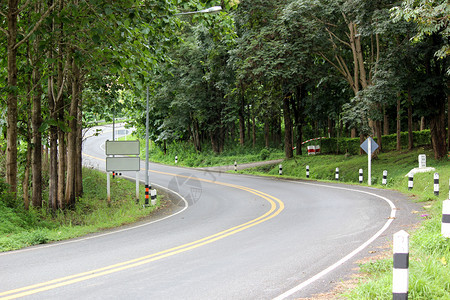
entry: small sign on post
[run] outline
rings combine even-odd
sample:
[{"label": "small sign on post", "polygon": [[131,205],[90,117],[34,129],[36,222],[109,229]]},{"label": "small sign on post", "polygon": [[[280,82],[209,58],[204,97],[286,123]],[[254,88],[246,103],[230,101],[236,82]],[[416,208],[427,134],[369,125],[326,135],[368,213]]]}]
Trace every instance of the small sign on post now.
[{"label": "small sign on post", "polygon": [[418,157],[419,164],[419,168],[426,168],[426,155],[424,154],[420,154]]},{"label": "small sign on post", "polygon": [[368,185],[371,186],[371,158],[373,153],[380,146],[370,137],[368,137],[360,146],[368,155]]}]

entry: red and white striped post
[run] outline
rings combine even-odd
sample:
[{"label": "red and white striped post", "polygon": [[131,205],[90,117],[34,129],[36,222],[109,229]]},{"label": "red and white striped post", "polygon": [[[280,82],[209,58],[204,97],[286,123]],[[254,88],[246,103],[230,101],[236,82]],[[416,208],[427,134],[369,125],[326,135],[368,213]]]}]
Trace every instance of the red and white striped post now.
[{"label": "red and white striped post", "polygon": [[449,238],[450,238],[450,200],[446,200],[444,201],[443,202],[442,221],[441,229],[441,233],[444,237]]},{"label": "red and white striped post", "polygon": [[408,300],[409,271],[409,235],[406,231],[402,230],[394,234],[393,241],[393,300]]}]

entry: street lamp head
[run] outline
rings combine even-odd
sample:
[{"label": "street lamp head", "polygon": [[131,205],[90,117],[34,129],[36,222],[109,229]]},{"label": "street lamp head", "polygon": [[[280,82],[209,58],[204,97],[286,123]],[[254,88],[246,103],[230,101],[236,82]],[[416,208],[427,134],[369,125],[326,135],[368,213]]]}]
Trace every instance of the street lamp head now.
[{"label": "street lamp head", "polygon": [[215,6],[199,11],[199,13],[212,13],[217,12],[222,10],[222,7],[220,6]]},{"label": "street lamp head", "polygon": [[222,10],[222,7],[220,6],[214,6],[212,7],[198,11],[186,12],[184,12],[176,14],[174,15],[185,15],[198,14],[209,13],[213,13],[218,12]]}]

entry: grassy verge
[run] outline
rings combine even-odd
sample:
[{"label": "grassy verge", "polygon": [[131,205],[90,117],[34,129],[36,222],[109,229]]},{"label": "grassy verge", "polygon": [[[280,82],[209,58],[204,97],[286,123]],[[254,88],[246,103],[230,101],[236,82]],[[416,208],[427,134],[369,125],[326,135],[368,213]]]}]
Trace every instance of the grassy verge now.
[{"label": "grassy verge", "polygon": [[[160,203],[159,198],[156,206],[144,208],[140,205],[136,205],[135,200],[136,191],[135,183],[121,178],[111,180],[111,205],[107,204],[106,185],[106,176],[101,172],[89,169],[83,169],[83,178],[84,195],[77,203],[75,209],[55,212],[47,209],[32,209],[25,211],[22,203],[14,200],[0,189],[0,213],[1,217],[0,228],[0,252],[19,249],[28,246],[47,243],[82,236],[86,234],[135,222],[149,215]],[[144,199],[144,193],[142,188],[140,199]]]},{"label": "grassy verge", "polygon": [[[373,186],[380,188],[394,189],[411,196],[414,201],[424,202],[423,206],[426,213],[420,216],[423,218],[422,227],[411,233],[410,244],[410,262],[409,293],[410,299],[450,299],[450,239],[445,239],[441,234],[442,206],[443,200],[448,199],[449,191],[450,164],[448,159],[438,161],[434,160],[432,150],[421,148],[413,151],[400,153],[396,151],[380,154],[377,159],[372,161],[372,172]],[[335,169],[339,167],[340,181],[351,184],[359,184],[359,168],[364,170],[364,185],[367,185],[367,156],[319,155],[317,156],[301,156],[283,162],[283,176],[288,177],[306,179],[306,165],[310,166],[310,179],[325,181],[335,181]],[[345,299],[392,299],[392,256],[388,255],[387,259],[375,260],[361,265],[362,278],[358,286],[342,295]],[[440,174],[440,195],[435,197],[433,187],[433,172],[414,175],[414,187],[412,191],[408,191],[407,184],[408,178],[404,176],[413,168],[418,167],[418,154],[427,154],[427,165],[436,168],[436,172]],[[240,172],[262,175],[278,176],[278,165],[260,167]],[[382,185],[382,178],[383,170],[388,170],[388,178],[386,187]]]}]

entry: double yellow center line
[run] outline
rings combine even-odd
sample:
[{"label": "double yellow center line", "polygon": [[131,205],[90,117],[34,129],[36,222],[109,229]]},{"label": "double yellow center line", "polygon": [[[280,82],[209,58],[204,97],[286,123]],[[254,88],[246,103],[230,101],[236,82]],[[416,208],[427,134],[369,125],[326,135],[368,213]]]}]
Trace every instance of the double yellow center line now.
[{"label": "double yellow center line", "polygon": [[[168,257],[200,247],[214,242],[252,227],[275,217],[284,209],[284,203],[280,200],[272,196],[257,190],[232,184],[197,178],[197,180],[238,189],[251,193],[264,199],[270,203],[270,209],[262,215],[254,219],[242,224],[217,233],[198,240],[175,247],[152,254],[112,265],[72,275],[8,291],[0,292],[0,299],[14,299],[39,293],[76,283],[99,277],[137,267]],[[151,172],[180,177],[188,177],[180,175],[156,171]]]}]

